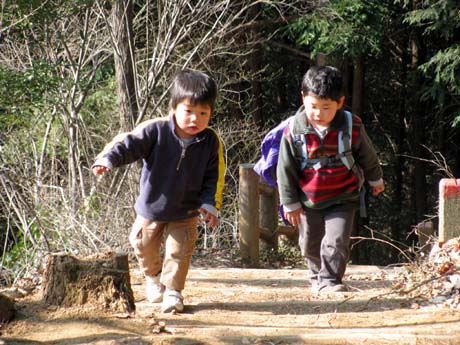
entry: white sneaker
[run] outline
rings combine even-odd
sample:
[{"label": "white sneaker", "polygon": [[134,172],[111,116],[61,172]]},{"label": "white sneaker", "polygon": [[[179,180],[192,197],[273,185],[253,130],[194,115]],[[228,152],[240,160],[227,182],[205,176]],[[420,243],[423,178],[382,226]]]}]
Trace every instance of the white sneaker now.
[{"label": "white sneaker", "polygon": [[165,287],[164,286],[160,281],[160,275],[158,275],[154,277],[148,276],[145,277],[146,281],[146,297],[149,302],[154,303],[158,303],[162,301],[163,299],[163,295]]},{"label": "white sneaker", "polygon": [[183,296],[182,296],[180,291],[174,290],[167,288],[166,289],[163,296],[162,311],[163,313],[167,313],[175,311],[176,312],[182,312],[184,309],[183,300]]}]

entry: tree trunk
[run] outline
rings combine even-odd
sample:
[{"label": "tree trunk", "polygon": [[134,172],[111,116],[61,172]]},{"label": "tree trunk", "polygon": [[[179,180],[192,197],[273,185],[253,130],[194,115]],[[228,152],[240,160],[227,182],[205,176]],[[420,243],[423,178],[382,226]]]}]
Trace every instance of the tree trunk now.
[{"label": "tree trunk", "polygon": [[[262,94],[261,84],[259,78],[261,66],[260,59],[260,44],[255,44],[249,58],[249,62],[251,79],[251,110],[252,116],[255,122],[259,128],[263,128],[264,122],[265,122],[262,115],[262,105],[263,105],[261,96]],[[255,18],[258,16],[260,9],[260,3],[250,7],[249,12],[250,18]],[[259,34],[258,28],[253,28],[249,33],[250,41],[256,41],[257,42]]]},{"label": "tree trunk", "polygon": [[409,53],[408,54],[407,43],[401,48],[402,52],[401,62],[402,66],[401,88],[401,92],[398,98],[400,101],[399,111],[397,119],[398,123],[398,131],[395,139],[394,166],[393,164],[394,178],[394,212],[400,216],[395,218],[391,223],[391,238],[396,241],[401,239],[401,224],[400,219],[404,216],[402,215],[405,196],[403,192],[404,181],[403,174],[403,170],[405,159],[403,156],[404,150],[403,146],[406,139],[406,123],[407,103],[408,73],[407,68],[410,64]]},{"label": "tree trunk", "polygon": [[352,102],[352,97],[353,79],[352,72],[353,74],[353,69],[349,60],[349,58],[345,57],[342,63],[341,69],[343,77],[343,81],[345,89],[345,105],[347,106],[351,106]]},{"label": "tree trunk", "polygon": [[[353,65],[352,90],[351,102],[352,110],[352,114],[362,117],[363,88],[364,82],[364,60],[361,55],[354,60]],[[369,252],[368,243],[358,243],[352,247],[351,257],[354,264],[367,264],[372,261]],[[356,213],[355,224],[352,233],[353,236],[366,236],[367,232],[366,227],[369,223],[369,219],[366,217],[360,217],[359,212]],[[346,77],[343,82],[348,82]],[[365,203],[368,204],[367,197]],[[347,75],[350,73],[347,69]]]},{"label": "tree trunk", "polygon": [[135,77],[135,61],[134,50],[133,27],[133,5],[132,0],[118,0],[113,2],[112,13],[112,20],[114,39],[114,57],[117,86],[117,93],[120,112],[120,126],[122,130],[129,130],[133,128],[137,118],[138,112],[138,105],[136,96]]},{"label": "tree trunk", "polygon": [[[452,170],[453,176],[454,178],[459,179],[460,177],[460,147],[456,145],[453,149],[454,158],[454,162]],[[460,133],[457,133],[455,137],[453,142],[459,143],[460,141]]]},{"label": "tree trunk", "polygon": [[[426,108],[420,98],[420,94],[416,92],[415,96],[413,108],[414,109],[412,117],[412,143],[414,147],[413,155],[417,158],[414,167],[414,194],[414,204],[416,212],[416,223],[421,222],[426,217],[427,209],[427,205],[426,196],[427,192],[426,169],[426,163],[421,160],[425,155],[425,150],[422,145],[425,141],[425,137],[424,134],[426,129],[425,118],[425,110]],[[424,53],[417,36],[411,40],[412,60],[412,69],[415,76],[414,90],[421,90],[423,82],[421,76],[417,68],[424,62]]]},{"label": "tree trunk", "polygon": [[327,62],[327,55],[322,53],[318,53],[318,55],[316,57],[316,65],[319,66],[325,66]]},{"label": "tree trunk", "polygon": [[355,59],[354,65],[353,82],[352,101],[352,113],[358,116],[363,117],[363,101],[364,79],[364,57],[360,56]]}]

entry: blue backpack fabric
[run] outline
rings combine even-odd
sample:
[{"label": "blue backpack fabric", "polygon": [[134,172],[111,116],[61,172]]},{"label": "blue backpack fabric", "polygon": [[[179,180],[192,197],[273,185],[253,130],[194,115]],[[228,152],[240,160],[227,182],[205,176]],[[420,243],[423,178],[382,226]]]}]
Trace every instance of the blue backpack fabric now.
[{"label": "blue backpack fabric", "polygon": [[262,177],[267,184],[273,187],[277,187],[277,183],[276,172],[279,153],[279,148],[283,132],[285,128],[294,118],[294,116],[291,116],[280,123],[269,131],[264,138],[261,145],[261,158],[258,160],[253,169],[258,175]]}]

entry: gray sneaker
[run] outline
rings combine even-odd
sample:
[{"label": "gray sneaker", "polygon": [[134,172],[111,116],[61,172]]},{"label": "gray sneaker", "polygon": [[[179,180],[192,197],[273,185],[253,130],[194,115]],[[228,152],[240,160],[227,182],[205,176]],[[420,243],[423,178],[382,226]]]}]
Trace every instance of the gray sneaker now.
[{"label": "gray sneaker", "polygon": [[181,312],[184,310],[183,297],[181,294],[181,291],[174,290],[167,288],[166,289],[163,295],[162,312],[165,313],[169,313],[174,311],[177,312]]},{"label": "gray sneaker", "polygon": [[321,287],[319,290],[320,293],[328,293],[341,292],[345,292],[349,290],[345,284],[337,284],[335,285],[329,285]]},{"label": "gray sneaker", "polygon": [[312,280],[311,283],[311,289],[310,287],[311,293],[318,293],[320,291],[320,287],[317,280]]}]

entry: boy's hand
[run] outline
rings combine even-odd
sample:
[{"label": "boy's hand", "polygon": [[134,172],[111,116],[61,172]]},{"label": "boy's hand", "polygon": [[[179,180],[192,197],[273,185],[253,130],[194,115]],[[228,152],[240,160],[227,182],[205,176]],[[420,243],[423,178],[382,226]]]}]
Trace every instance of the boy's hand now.
[{"label": "boy's hand", "polygon": [[216,227],[218,223],[218,218],[213,214],[209,212],[205,209],[204,208],[200,208],[198,211],[200,212],[203,217],[202,220],[205,224],[206,223],[212,228]]},{"label": "boy's hand", "polygon": [[94,175],[99,176],[103,175],[104,174],[109,171],[110,171],[110,169],[104,166],[100,165],[97,165],[92,167],[92,172],[93,170]]},{"label": "boy's hand", "polygon": [[372,187],[372,195],[376,196],[377,195],[384,191],[385,187],[383,182],[381,185],[375,186]]},{"label": "boy's hand", "polygon": [[285,210],[285,217],[290,224],[294,226],[296,226],[300,224],[300,216],[305,213],[304,212],[303,208],[299,208],[299,209],[292,211],[286,212]]}]

